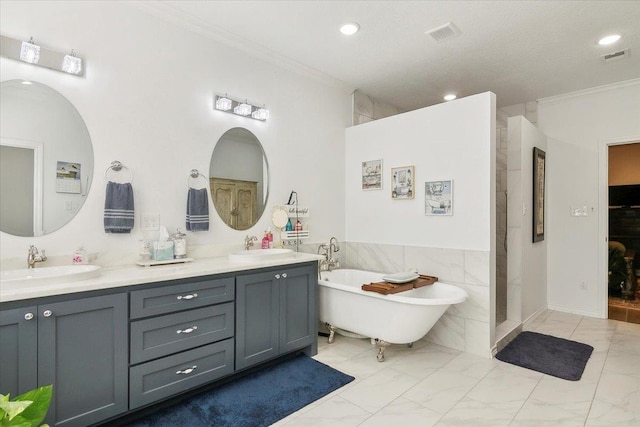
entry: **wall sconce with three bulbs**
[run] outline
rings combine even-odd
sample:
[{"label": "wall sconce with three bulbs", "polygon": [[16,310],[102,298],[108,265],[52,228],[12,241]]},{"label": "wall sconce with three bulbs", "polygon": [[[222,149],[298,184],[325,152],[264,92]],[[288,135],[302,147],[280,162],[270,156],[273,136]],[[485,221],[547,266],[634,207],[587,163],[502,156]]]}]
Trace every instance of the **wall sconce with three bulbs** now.
[{"label": "wall sconce with three bulbs", "polygon": [[226,95],[215,95],[214,109],[225,112],[262,121],[266,121],[270,115],[269,110],[266,109],[264,105],[262,107],[250,104],[245,100],[243,101],[230,98]]}]

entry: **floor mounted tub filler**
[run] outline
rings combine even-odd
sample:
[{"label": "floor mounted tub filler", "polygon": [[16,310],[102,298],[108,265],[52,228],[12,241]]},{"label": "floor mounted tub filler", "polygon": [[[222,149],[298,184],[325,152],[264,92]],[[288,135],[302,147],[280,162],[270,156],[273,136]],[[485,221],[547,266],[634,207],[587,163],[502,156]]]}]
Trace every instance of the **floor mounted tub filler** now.
[{"label": "floor mounted tub filler", "polygon": [[424,337],[438,320],[452,304],[463,303],[467,298],[466,291],[453,285],[441,282],[396,294],[384,295],[369,291],[363,291],[360,286],[373,282],[382,282],[383,273],[379,273],[350,269],[339,269],[331,271],[322,271],[319,283],[319,318],[330,330],[329,342],[332,344],[336,330],[343,330],[365,337],[371,338],[372,343],[379,345],[378,361],[384,361],[384,349],[391,344],[406,344],[410,346],[416,341]]}]

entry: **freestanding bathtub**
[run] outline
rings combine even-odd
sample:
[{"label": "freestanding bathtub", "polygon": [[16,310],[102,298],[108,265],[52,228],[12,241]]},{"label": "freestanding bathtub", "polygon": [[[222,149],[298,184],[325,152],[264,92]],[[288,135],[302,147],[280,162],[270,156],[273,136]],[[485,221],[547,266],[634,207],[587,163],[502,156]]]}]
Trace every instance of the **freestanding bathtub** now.
[{"label": "freestanding bathtub", "polygon": [[333,343],[333,334],[337,328],[368,337],[380,346],[377,360],[384,361],[384,348],[390,344],[410,344],[425,336],[450,305],[464,302],[467,298],[467,293],[463,289],[439,281],[431,285],[394,294],[384,295],[369,291],[363,291],[360,285],[375,282],[381,282],[384,274],[352,269],[338,269],[331,271],[322,271],[319,283],[319,319],[329,327],[331,332],[329,341]]}]

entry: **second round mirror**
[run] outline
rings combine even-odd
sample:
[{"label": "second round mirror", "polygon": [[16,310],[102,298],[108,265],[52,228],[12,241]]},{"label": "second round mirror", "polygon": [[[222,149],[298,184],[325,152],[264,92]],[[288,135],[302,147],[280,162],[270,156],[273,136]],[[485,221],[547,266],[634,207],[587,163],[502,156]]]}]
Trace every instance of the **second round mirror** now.
[{"label": "second round mirror", "polygon": [[261,144],[257,137],[247,129],[241,128],[232,128],[221,136],[216,144],[211,158],[209,174],[212,199],[217,212],[221,219],[230,227],[237,230],[246,230],[253,226],[262,217],[268,196],[268,163]]}]

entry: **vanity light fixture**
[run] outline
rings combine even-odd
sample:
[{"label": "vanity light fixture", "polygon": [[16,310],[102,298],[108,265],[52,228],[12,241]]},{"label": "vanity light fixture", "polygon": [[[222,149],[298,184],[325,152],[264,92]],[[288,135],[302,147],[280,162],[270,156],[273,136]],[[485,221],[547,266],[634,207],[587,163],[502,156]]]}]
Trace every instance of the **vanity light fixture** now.
[{"label": "vanity light fixture", "polygon": [[231,98],[226,94],[224,95],[215,95],[214,102],[214,109],[217,110],[229,113],[262,121],[266,121],[271,115],[264,105],[261,107],[250,103],[246,100],[243,101]]},{"label": "vanity light fixture", "polygon": [[621,36],[620,34],[611,34],[600,39],[598,42],[599,45],[604,46],[610,45],[620,40]]},{"label": "vanity light fixture", "polygon": [[79,75],[82,71],[82,59],[76,56],[73,49],[72,49],[70,54],[64,56],[61,67],[62,71],[72,74]]},{"label": "vanity light fixture", "polygon": [[340,32],[344,35],[350,36],[358,32],[360,27],[358,23],[352,22],[354,23],[347,23],[343,24],[340,28]]},{"label": "vanity light fixture", "polygon": [[30,63],[35,64],[39,63],[40,55],[40,46],[36,45],[33,40],[33,37],[30,37],[29,41],[23,41],[21,45],[20,56],[20,60]]},{"label": "vanity light fixture", "polygon": [[457,97],[457,95],[452,93],[448,94],[447,94],[443,97],[445,101],[451,101],[456,99]]},{"label": "vanity light fixture", "polygon": [[72,49],[70,54],[42,47],[34,43],[32,36],[28,41],[24,41],[0,35],[0,56],[14,60],[27,63],[57,71],[79,76],[83,75],[85,66],[84,60],[76,55]]}]

